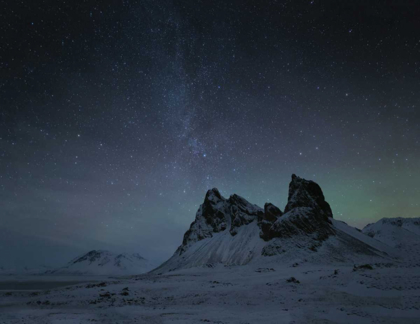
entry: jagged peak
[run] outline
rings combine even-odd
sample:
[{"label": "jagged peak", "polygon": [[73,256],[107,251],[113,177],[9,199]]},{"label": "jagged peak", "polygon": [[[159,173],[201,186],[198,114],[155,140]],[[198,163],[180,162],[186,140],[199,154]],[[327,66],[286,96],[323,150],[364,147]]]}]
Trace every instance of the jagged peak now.
[{"label": "jagged peak", "polygon": [[229,201],[234,202],[239,202],[243,203],[250,204],[246,199],[241,196],[240,196],[236,194],[232,194],[231,196],[230,194]]},{"label": "jagged peak", "polygon": [[224,200],[226,199],[222,196],[217,188],[213,188],[208,190],[205,197],[205,201],[213,201]]},{"label": "jagged peak", "polygon": [[299,207],[309,207],[314,208],[319,210],[321,214],[327,218],[333,216],[330,206],[326,201],[321,188],[316,182],[309,180],[304,179],[300,177],[295,174],[292,174],[292,179],[289,185],[288,203],[287,204],[284,212],[286,213],[294,208]]},{"label": "jagged peak", "polygon": [[247,200],[241,196],[237,195],[238,194],[234,194],[229,197],[228,201],[230,204],[238,206],[241,209],[245,209],[249,211],[262,210],[259,206],[256,205],[251,203]]}]

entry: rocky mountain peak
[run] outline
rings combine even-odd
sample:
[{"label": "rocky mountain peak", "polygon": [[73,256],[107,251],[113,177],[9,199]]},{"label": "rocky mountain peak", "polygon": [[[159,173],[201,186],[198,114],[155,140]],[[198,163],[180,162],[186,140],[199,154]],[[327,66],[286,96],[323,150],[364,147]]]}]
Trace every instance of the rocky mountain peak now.
[{"label": "rocky mountain peak", "polygon": [[215,202],[216,203],[220,200],[224,200],[224,199],[221,195],[218,189],[217,188],[213,188],[213,189],[208,190],[205,197],[205,202],[207,201],[211,202]]},{"label": "rocky mountain peak", "polygon": [[216,233],[222,232],[228,229],[232,236],[236,235],[237,231],[240,226],[248,224],[258,218],[263,212],[261,208],[248,202],[247,200],[240,196],[235,194],[230,196],[228,199],[224,198],[216,188],[207,191],[203,204],[199,208],[196,214],[196,219],[191,225],[189,230],[185,233],[182,245],[176,250],[181,254],[192,244],[203,239],[212,237]]},{"label": "rocky mountain peak", "polygon": [[274,238],[285,238],[300,235],[311,236],[315,242],[320,242],[326,239],[329,235],[334,234],[329,218],[333,216],[330,206],[325,200],[323,193],[319,185],[312,181],[303,179],[293,174],[289,187],[288,203],[285,208],[284,214],[275,206],[271,204],[266,204],[263,220],[260,223],[260,237],[266,241],[270,241]]},{"label": "rocky mountain peak", "polygon": [[297,176],[294,173],[292,176],[292,180],[289,185],[288,203],[285,208],[285,213],[286,213],[297,207],[308,207],[316,209],[319,213],[327,219],[330,217],[333,217],[332,211],[329,204],[325,200],[322,190],[318,184],[310,180],[306,180]]}]

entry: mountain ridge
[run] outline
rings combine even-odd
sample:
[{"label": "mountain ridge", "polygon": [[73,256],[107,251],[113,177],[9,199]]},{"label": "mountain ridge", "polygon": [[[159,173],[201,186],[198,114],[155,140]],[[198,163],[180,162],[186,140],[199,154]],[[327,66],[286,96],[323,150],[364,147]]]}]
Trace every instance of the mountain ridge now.
[{"label": "mountain ridge", "polygon": [[395,254],[392,247],[379,243],[366,235],[360,236],[358,231],[344,223],[334,220],[332,210],[325,198],[321,188],[318,184],[310,180],[306,180],[293,174],[289,186],[288,201],[283,211],[278,207],[268,202],[262,208],[235,194],[225,199],[216,188],[207,191],[204,201],[200,206],[190,227],[185,234],[182,243],[171,258],[153,271],[168,271],[199,266],[221,266],[242,265],[254,262],[264,263],[290,261],[294,259],[311,260],[315,262],[324,262],[334,260],[338,262],[353,262],[375,258],[380,262]]}]

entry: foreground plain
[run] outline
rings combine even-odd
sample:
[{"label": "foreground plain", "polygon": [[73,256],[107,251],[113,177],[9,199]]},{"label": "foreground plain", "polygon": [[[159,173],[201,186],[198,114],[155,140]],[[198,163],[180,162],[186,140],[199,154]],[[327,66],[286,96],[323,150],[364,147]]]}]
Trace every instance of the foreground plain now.
[{"label": "foreground plain", "polygon": [[365,267],[339,266],[332,267],[302,263],[260,268],[254,266],[226,267],[182,270],[164,274],[147,274],[129,278],[116,278],[101,282],[86,283],[49,290],[36,292],[0,292],[0,323],[33,324],[60,323],[64,324],[77,323],[202,323],[235,324],[258,323],[420,323],[420,273],[417,267],[406,267],[395,264],[373,264]]}]

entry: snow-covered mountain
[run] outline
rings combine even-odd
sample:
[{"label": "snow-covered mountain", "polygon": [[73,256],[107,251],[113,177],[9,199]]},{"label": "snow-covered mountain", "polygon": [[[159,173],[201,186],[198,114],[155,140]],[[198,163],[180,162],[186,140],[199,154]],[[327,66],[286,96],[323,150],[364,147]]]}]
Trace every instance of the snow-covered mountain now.
[{"label": "snow-covered mountain", "polygon": [[420,266],[420,218],[400,218],[384,218],[372,224],[367,225],[362,231],[365,234],[384,244],[394,248],[398,251],[398,257],[411,263],[416,263]]},{"label": "snow-covered mountain", "polygon": [[395,249],[366,235],[342,222],[333,219],[332,210],[327,202],[319,185],[314,182],[293,175],[289,187],[288,202],[283,212],[277,207],[269,203],[265,204],[264,209],[250,203],[239,195],[232,195],[226,200],[217,189],[212,189],[207,192],[203,203],[197,211],[195,220],[185,234],[182,243],[171,258],[154,271],[162,272],[199,266],[214,267],[220,265],[226,266],[253,263],[264,265],[281,262],[330,262],[357,263],[367,261],[385,262],[397,255]]},{"label": "snow-covered mountain", "polygon": [[142,257],[138,254],[115,254],[105,250],[93,250],[72,260],[65,266],[52,271],[48,271],[47,274],[68,275],[129,275],[145,273],[153,269],[154,265],[150,262]]}]

